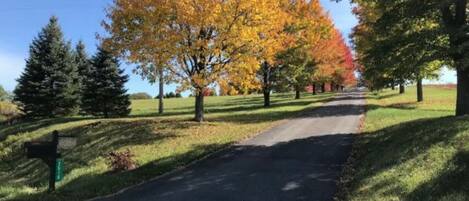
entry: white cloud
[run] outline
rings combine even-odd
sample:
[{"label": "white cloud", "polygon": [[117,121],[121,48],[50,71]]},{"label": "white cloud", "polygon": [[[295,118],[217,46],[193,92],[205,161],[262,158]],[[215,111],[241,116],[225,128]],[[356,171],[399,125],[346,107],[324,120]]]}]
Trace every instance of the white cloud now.
[{"label": "white cloud", "polygon": [[2,51],[0,51],[0,85],[2,85],[6,90],[11,91],[13,90],[16,85],[16,80],[20,75],[23,70],[25,65],[25,61],[23,57],[21,56],[9,54]]}]

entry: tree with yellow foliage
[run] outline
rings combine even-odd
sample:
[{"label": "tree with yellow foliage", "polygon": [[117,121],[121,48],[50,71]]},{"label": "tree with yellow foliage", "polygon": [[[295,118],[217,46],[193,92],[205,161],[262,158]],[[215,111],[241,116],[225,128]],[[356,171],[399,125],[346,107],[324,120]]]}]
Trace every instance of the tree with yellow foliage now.
[{"label": "tree with yellow foliage", "polygon": [[154,62],[161,66],[165,66],[181,85],[190,87],[195,93],[195,120],[200,122],[204,120],[203,111],[204,98],[203,93],[205,88],[223,78],[235,74],[239,75],[238,80],[242,82],[251,82],[252,72],[256,72],[259,62],[259,53],[266,46],[263,31],[269,30],[278,15],[280,7],[280,1],[262,0],[241,1],[237,0],[144,0],[115,0],[113,5],[108,10],[108,21],[103,24],[110,35],[105,41],[108,47],[133,62],[144,63]]},{"label": "tree with yellow foliage", "polygon": [[[270,106],[270,95],[273,85],[289,85],[287,86],[276,86],[276,88],[284,88],[290,86],[294,88],[297,93],[296,97],[299,98],[299,93],[309,81],[314,69],[312,65],[311,54],[307,49],[315,45],[323,38],[327,37],[332,26],[326,14],[320,4],[318,0],[301,0],[297,1],[283,1],[282,8],[286,14],[282,34],[277,34],[282,40],[276,40],[278,45],[274,53],[275,61],[267,61],[263,63],[259,73],[264,96],[264,106]],[[280,72],[280,75],[275,76],[275,74]]]}]

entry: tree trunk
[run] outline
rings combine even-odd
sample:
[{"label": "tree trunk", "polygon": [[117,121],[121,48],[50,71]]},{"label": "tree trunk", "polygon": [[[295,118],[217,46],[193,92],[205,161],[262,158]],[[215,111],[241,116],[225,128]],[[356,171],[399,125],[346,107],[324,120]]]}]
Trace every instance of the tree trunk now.
[{"label": "tree trunk", "polygon": [[295,95],[295,99],[300,99],[300,91],[301,90],[297,89],[294,91],[296,92]]},{"label": "tree trunk", "polygon": [[270,107],[270,90],[266,89],[263,90],[264,98],[264,107]]},{"label": "tree trunk", "polygon": [[469,71],[468,69],[464,69],[458,68],[457,71],[457,95],[456,112],[456,116],[460,116],[469,114]]},{"label": "tree trunk", "polygon": [[[467,0],[457,0],[452,3],[445,3],[440,9],[443,22],[446,28],[446,31],[449,36],[450,45],[450,49],[455,50],[462,50],[464,44],[468,42],[467,34],[467,30],[463,29],[467,26]],[[456,116],[460,116],[469,114],[469,70],[467,64],[465,65],[464,61],[468,55],[467,51],[454,51],[451,53],[451,57],[455,64],[457,73],[457,89],[456,112]]]},{"label": "tree trunk", "polygon": [[269,64],[266,62],[264,62],[261,67],[263,71],[263,85],[264,103],[264,107],[270,107],[270,95],[271,91],[270,82],[271,70],[270,72]]},{"label": "tree trunk", "polygon": [[109,118],[109,114],[107,105],[105,102],[104,105],[103,110],[104,108],[103,113],[103,114],[105,118]]},{"label": "tree trunk", "polygon": [[161,70],[159,70],[159,95],[158,100],[159,98],[158,113],[161,114],[164,112],[163,98],[164,94],[164,88],[163,71]]},{"label": "tree trunk", "polygon": [[325,93],[325,83],[322,83],[321,88],[321,92],[324,93]]},{"label": "tree trunk", "polygon": [[195,103],[195,121],[200,122],[202,122],[204,119],[204,89],[202,88],[198,88],[196,92]]},{"label": "tree trunk", "polygon": [[394,92],[395,88],[395,84],[393,80],[391,83],[391,88]]},{"label": "tree trunk", "polygon": [[423,92],[422,79],[420,78],[418,78],[417,83],[417,102],[422,102],[423,100]]},{"label": "tree trunk", "polygon": [[318,94],[316,92],[316,85],[314,82],[312,86],[313,94],[314,95]]},{"label": "tree trunk", "polygon": [[330,91],[333,92],[334,92],[334,83],[331,82],[330,85]]},{"label": "tree trunk", "polygon": [[402,84],[400,84],[399,87],[399,93],[401,94],[405,93],[405,86]]}]

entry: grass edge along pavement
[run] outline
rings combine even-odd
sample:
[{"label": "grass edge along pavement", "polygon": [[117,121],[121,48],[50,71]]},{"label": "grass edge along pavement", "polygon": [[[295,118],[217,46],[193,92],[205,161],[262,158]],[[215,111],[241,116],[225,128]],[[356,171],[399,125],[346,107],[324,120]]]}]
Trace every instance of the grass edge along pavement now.
[{"label": "grass edge along pavement", "polygon": [[380,93],[367,93],[367,110],[364,129],[355,142],[354,149],[348,165],[341,180],[340,191],[336,200],[365,201],[405,200],[428,201],[436,200],[449,201],[458,201],[469,200],[469,147],[469,116],[454,117],[454,107],[456,93],[455,89],[431,86],[424,87],[426,99],[423,103],[416,103],[415,88],[411,86],[404,95],[399,95],[397,91],[386,90]]},{"label": "grass edge along pavement", "polygon": [[[351,150],[348,158],[343,167],[338,181],[337,182],[337,189],[338,189],[333,199],[336,201],[345,201],[347,196],[346,192],[349,191],[348,186],[353,178],[354,172],[355,174],[354,167],[356,166],[355,162],[358,156],[358,151],[360,147],[358,146],[357,139],[362,134],[364,130],[367,111],[367,98],[364,99],[365,102],[363,108],[364,106],[364,111],[360,119],[359,126],[356,139],[353,141]],[[366,95],[366,92],[364,92],[364,95]]]},{"label": "grass edge along pavement", "polygon": [[[314,96],[306,93],[301,100],[294,100],[292,94],[279,94],[274,96],[272,107],[267,109],[262,108],[262,97],[258,96],[236,97],[216,97],[207,99],[208,121],[201,124],[190,121],[191,111],[185,111],[191,99],[173,99],[182,103],[171,108],[174,102],[167,101],[169,116],[152,117],[153,111],[139,110],[133,117],[117,119],[94,119],[78,118],[47,120],[13,126],[0,127],[0,158],[5,161],[0,167],[0,200],[82,200],[112,193],[128,186],[134,185],[153,178],[164,173],[184,166],[207,155],[239,141],[253,136],[279,123],[284,119],[296,116],[303,110],[309,110],[321,104],[330,100],[333,94],[325,94]],[[25,159],[24,154],[19,154],[23,142],[28,140],[46,138],[53,129],[65,134],[79,136],[78,147],[64,153],[65,165],[65,179],[57,184],[57,192],[50,194],[44,193],[47,181],[47,170],[41,161]],[[139,166],[136,170],[115,174],[110,174],[102,156],[110,151],[131,149],[136,156],[136,160]],[[134,108],[141,107],[145,106],[134,105]]]}]

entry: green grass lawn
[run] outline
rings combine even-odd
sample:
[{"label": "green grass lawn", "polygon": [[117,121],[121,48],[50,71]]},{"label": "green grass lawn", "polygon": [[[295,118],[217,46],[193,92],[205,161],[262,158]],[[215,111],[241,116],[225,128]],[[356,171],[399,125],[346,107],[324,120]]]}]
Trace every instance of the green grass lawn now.
[{"label": "green grass lawn", "polygon": [[370,93],[367,98],[368,105],[364,128],[364,132],[357,141],[352,165],[344,178],[346,187],[343,191],[344,200],[359,201],[392,201],[397,200],[430,201],[434,200],[449,201],[469,201],[469,117],[454,117],[454,110],[456,90],[433,87],[424,87],[425,102],[416,104],[416,95],[415,88],[409,88],[405,95],[399,95],[397,91],[386,90],[378,94]]},{"label": "green grass lawn", "polygon": [[[157,100],[138,100],[132,102],[132,112],[130,117],[117,119],[96,119],[83,117],[50,119],[18,124],[13,126],[0,126],[0,200],[81,200],[118,191],[121,188],[138,183],[187,164],[208,154],[242,140],[253,136],[279,123],[282,119],[286,119],[295,115],[300,111],[312,108],[328,100],[333,94],[325,94],[314,96],[305,94],[300,100],[293,100],[293,94],[277,94],[272,97],[272,107],[267,109],[262,108],[263,100],[261,96],[207,97],[205,104],[207,122],[200,124],[189,120],[193,117],[194,98],[170,99],[165,101],[166,115],[156,115]],[[45,193],[47,185],[47,167],[39,160],[26,159],[21,147],[25,141],[41,139],[47,139],[53,130],[58,130],[63,134],[78,136],[78,146],[63,153],[65,164],[65,177],[63,181],[57,183],[57,191],[52,194]],[[138,165],[137,169],[122,173],[111,173],[105,162],[105,156],[108,152],[117,150],[121,151],[129,148],[135,155]]]}]

